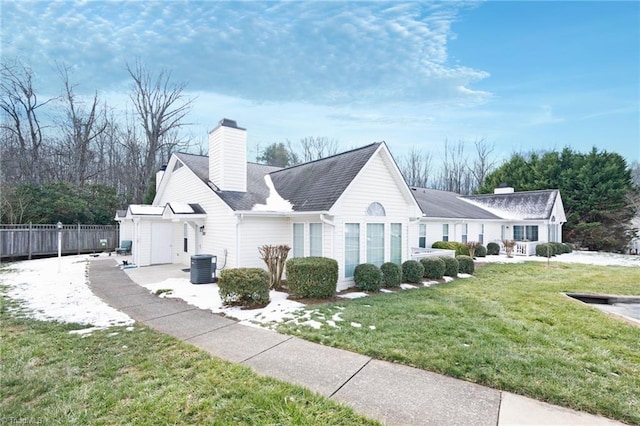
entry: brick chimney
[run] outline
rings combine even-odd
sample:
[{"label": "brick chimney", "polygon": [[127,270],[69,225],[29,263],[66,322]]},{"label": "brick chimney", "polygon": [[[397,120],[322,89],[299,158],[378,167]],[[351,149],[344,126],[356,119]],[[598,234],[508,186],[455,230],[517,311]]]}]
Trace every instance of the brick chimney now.
[{"label": "brick chimney", "polygon": [[246,192],[247,188],[247,184],[246,180],[247,174],[246,145],[246,129],[237,126],[237,123],[233,120],[224,118],[219,122],[218,126],[209,132],[209,179],[220,189],[226,191],[233,191]]}]

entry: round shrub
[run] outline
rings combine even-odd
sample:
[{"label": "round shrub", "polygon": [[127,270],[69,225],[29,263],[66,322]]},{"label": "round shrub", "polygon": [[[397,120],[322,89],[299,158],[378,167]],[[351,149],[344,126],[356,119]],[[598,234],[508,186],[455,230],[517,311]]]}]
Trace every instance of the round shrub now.
[{"label": "round shrub", "polygon": [[306,257],[302,258],[294,258],[287,260],[286,264],[287,278],[287,284],[294,297],[301,298],[327,298],[335,296],[338,279],[338,264],[336,260],[323,257]]},{"label": "round shrub", "polygon": [[475,256],[478,257],[486,257],[487,253],[487,248],[486,248],[482,245],[480,245],[475,251]]},{"label": "round shrub", "polygon": [[469,250],[466,244],[460,242],[450,241],[445,242],[443,241],[439,241],[432,244],[432,248],[442,249],[449,250],[454,250],[456,255],[469,255]]},{"label": "round shrub", "polygon": [[458,261],[453,257],[445,256],[440,258],[445,262],[445,271],[444,275],[452,277],[456,277],[458,273],[459,265]]},{"label": "round shrub", "polygon": [[494,242],[491,242],[487,244],[487,255],[499,255],[500,251],[500,245]]},{"label": "round shrub", "polygon": [[536,256],[543,257],[552,257],[554,254],[554,248],[551,244],[545,243],[541,244],[538,244],[535,249],[536,253]]},{"label": "round shrub", "polygon": [[460,273],[469,274],[473,274],[475,269],[473,258],[469,257],[471,256],[467,256],[461,255],[463,256],[456,256],[456,260],[457,260],[459,265],[458,268],[458,272]]},{"label": "round shrub", "polygon": [[223,304],[228,305],[237,305],[250,308],[267,305],[269,301],[269,275],[263,269],[257,268],[237,268],[235,269],[226,269],[222,271],[220,278],[218,282],[219,292]]},{"label": "round shrub", "polygon": [[382,281],[382,273],[376,265],[367,263],[368,264],[360,264],[355,267],[354,274],[354,280],[357,288],[363,291],[379,291]]},{"label": "round shrub", "polygon": [[420,259],[420,262],[424,268],[424,277],[432,279],[440,279],[444,276],[446,266],[444,261],[441,258],[428,257]]},{"label": "round shrub", "polygon": [[569,243],[563,243],[563,244],[565,248],[565,253],[572,253],[573,251],[573,246]]},{"label": "round shrub", "polygon": [[382,274],[382,282],[385,287],[399,287],[402,280],[402,271],[400,267],[396,264],[392,262],[387,262],[381,265],[380,270]]},{"label": "round shrub", "polygon": [[406,260],[402,265],[402,276],[404,282],[413,283],[421,283],[424,273],[424,268],[420,262],[413,260]]}]

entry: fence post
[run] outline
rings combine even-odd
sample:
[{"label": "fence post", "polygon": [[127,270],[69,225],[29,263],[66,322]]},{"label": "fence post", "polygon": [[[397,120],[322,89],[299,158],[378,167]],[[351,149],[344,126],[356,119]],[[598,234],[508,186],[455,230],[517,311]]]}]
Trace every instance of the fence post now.
[{"label": "fence post", "polygon": [[78,221],[77,228],[77,235],[76,242],[77,250],[77,254],[80,255],[80,234],[81,226],[79,222]]},{"label": "fence post", "polygon": [[31,260],[32,258],[32,222],[29,222],[28,239],[28,260]]}]

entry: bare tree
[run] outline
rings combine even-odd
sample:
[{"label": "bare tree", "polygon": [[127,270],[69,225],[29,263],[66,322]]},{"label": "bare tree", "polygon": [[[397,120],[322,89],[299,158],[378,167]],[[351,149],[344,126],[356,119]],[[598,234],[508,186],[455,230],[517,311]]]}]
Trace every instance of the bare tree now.
[{"label": "bare tree", "polygon": [[187,83],[170,83],[171,74],[163,69],[156,78],[138,61],[134,67],[127,65],[127,70],[133,80],[132,92],[130,96],[139,122],[144,131],[145,143],[133,145],[133,139],[128,138],[124,145],[132,149],[131,155],[135,155],[139,166],[137,179],[143,187],[143,191],[137,191],[134,195],[136,202],[141,202],[145,192],[144,188],[149,184],[152,175],[160,165],[164,157],[168,156],[180,144],[177,139],[175,131],[189,124],[183,121],[191,109],[194,99],[186,98],[183,93]]},{"label": "bare tree", "polygon": [[629,167],[630,167],[632,179],[632,184],[635,185],[640,191],[640,162],[636,160],[631,163]]},{"label": "bare tree", "polygon": [[473,178],[473,186],[470,191],[473,191],[481,187],[487,174],[493,170],[496,164],[496,159],[491,157],[495,147],[493,144],[489,145],[485,139],[479,139],[474,142],[476,150],[476,156],[472,164],[469,166],[471,174]]},{"label": "bare tree", "polygon": [[338,141],[335,139],[331,139],[327,137],[317,137],[309,136],[300,140],[300,145],[302,149],[302,161],[307,162],[316,160],[334,155],[338,152]]},{"label": "bare tree", "polygon": [[439,178],[437,182],[436,188],[441,190],[453,192],[461,194],[471,194],[471,174],[467,166],[468,160],[464,152],[464,143],[461,141],[454,145],[449,144],[445,139],[444,150],[444,154]]},{"label": "bare tree", "polygon": [[106,118],[106,106],[100,107],[97,92],[89,103],[87,109],[83,108],[83,103],[74,92],[74,86],[70,83],[67,66],[58,66],[58,71],[64,86],[65,120],[62,124],[63,132],[65,139],[65,158],[70,160],[67,169],[72,173],[68,180],[74,182],[82,188],[89,178],[94,178],[97,172],[92,167],[96,153],[94,149],[95,141],[109,127]]},{"label": "bare tree", "polygon": [[431,171],[431,165],[432,157],[430,153],[425,153],[413,146],[409,153],[399,158],[399,167],[407,184],[411,186],[426,188],[428,184]]},{"label": "bare tree", "polygon": [[[39,102],[33,83],[34,75],[32,69],[17,61],[11,64],[3,62],[0,66],[0,108],[3,113],[2,128],[9,132],[3,135],[3,151],[12,148],[12,154],[18,167],[15,178],[23,182],[40,183],[42,179],[42,151],[44,142],[43,129],[38,117],[38,110],[54,99],[48,99],[43,102]],[[7,155],[7,151],[2,153],[3,157]]]}]

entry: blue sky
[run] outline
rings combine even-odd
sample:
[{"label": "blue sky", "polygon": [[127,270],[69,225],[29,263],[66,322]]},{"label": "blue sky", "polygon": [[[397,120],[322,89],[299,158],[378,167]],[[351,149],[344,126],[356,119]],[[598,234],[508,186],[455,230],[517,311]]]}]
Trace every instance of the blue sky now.
[{"label": "blue sky", "polygon": [[191,135],[198,141],[223,117],[233,118],[249,131],[250,159],[255,159],[255,147],[288,139],[295,143],[304,136],[324,136],[338,140],[342,150],[385,139],[396,158],[414,147],[432,154],[435,167],[442,156],[444,141],[464,141],[471,155],[474,141],[483,138],[495,147],[494,155],[502,160],[519,151],[562,149],[565,145],[584,152],[594,147],[623,155],[629,161],[640,160],[640,2],[381,2],[295,1],[289,2],[123,1],[1,1],[1,53],[3,59],[19,58],[35,70],[39,92],[52,96],[62,91],[55,69],[56,62],[72,66],[71,79],[78,84],[77,90],[91,95],[95,90],[112,104],[124,106],[130,83],[124,64],[140,60],[152,70],[170,69],[173,81],[188,81],[189,96],[198,96],[189,118]]}]

